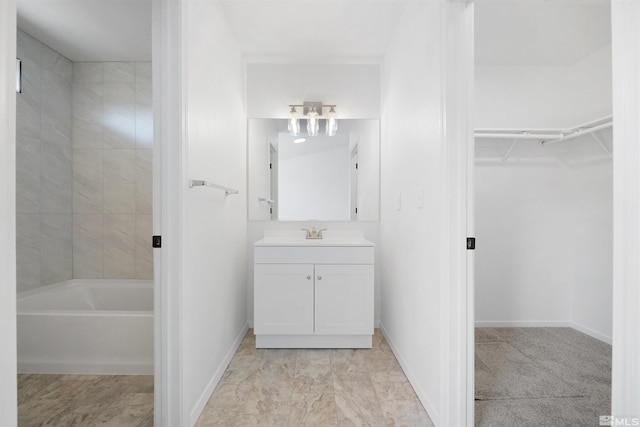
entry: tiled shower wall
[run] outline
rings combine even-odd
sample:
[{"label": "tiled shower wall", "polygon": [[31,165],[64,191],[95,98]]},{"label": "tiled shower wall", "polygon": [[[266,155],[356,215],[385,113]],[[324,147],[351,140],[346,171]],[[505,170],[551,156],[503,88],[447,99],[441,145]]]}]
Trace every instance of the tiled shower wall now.
[{"label": "tiled shower wall", "polygon": [[16,186],[17,243],[17,293],[72,278],[72,146],[71,139],[72,63],[65,58],[22,31],[18,31],[17,54],[22,61],[23,77],[23,92],[17,95]]},{"label": "tiled shower wall", "polygon": [[152,114],[151,91],[151,62],[78,62],[73,64],[73,99],[72,130],[73,160],[73,278],[152,278]]},{"label": "tiled shower wall", "polygon": [[152,141],[151,64],[146,62],[73,63],[26,33],[18,31],[18,56],[23,62],[23,93],[17,95],[17,171],[16,176],[17,198],[17,293],[73,278],[152,278],[152,254],[150,242],[152,231]]}]

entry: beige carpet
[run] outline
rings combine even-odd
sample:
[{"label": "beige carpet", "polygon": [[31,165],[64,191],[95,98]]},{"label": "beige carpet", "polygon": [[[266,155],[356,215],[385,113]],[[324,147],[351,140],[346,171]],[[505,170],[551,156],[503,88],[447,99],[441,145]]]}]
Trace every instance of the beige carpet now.
[{"label": "beige carpet", "polygon": [[608,415],[610,411],[611,375],[611,346],[570,328],[476,328],[475,391],[476,398],[475,411],[476,426],[598,426],[599,415]]}]

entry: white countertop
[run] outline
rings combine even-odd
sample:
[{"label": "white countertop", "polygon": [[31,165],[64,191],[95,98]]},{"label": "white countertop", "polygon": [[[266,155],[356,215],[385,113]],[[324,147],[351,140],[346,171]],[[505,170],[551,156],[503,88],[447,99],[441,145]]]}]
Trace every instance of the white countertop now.
[{"label": "white countertop", "polygon": [[373,242],[365,239],[361,231],[323,231],[323,239],[306,239],[306,232],[301,230],[299,231],[265,231],[264,238],[255,242],[253,246],[279,246],[302,247],[314,246],[331,247],[346,247],[350,246],[359,247],[370,247],[375,246]]}]

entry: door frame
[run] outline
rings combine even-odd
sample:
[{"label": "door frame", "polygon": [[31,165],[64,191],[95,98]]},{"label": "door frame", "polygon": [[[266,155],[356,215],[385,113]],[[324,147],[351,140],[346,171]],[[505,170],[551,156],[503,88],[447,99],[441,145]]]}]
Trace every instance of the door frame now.
[{"label": "door frame", "polygon": [[183,91],[185,85],[184,78],[183,43],[182,34],[183,0],[152,0],[153,26],[152,30],[153,50],[153,110],[154,124],[153,211],[153,234],[162,236],[162,249],[154,249],[154,422],[154,426],[183,426],[188,418],[184,411],[183,400],[182,337],[182,300],[181,296],[182,256],[183,174],[184,166],[183,143],[186,139],[185,132],[186,112]]},{"label": "door frame", "polygon": [[[17,425],[17,385],[16,310],[16,157],[16,67],[17,31],[0,31],[0,179],[0,235],[3,239],[0,243],[0,411],[3,425]],[[5,0],[0,3],[0,28],[17,29],[16,0]]]},{"label": "door frame", "polygon": [[474,150],[473,125],[474,97],[474,1],[449,0],[446,5],[444,32],[443,37],[444,61],[442,74],[444,83],[443,106],[444,115],[443,128],[446,143],[444,152],[446,193],[446,218],[448,229],[443,241],[443,251],[447,251],[448,264],[441,282],[441,342],[440,411],[439,424],[445,426],[474,426],[474,262],[473,251],[467,250],[467,237],[474,237],[474,200],[473,196]]}]

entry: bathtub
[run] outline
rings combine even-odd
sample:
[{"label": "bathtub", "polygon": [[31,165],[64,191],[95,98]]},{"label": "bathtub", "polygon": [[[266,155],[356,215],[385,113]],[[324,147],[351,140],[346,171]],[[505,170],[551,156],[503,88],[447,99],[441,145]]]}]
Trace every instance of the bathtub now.
[{"label": "bathtub", "polygon": [[127,280],[94,279],[90,280],[71,280],[17,294],[17,347],[18,373],[116,374],[153,374],[153,283],[148,280]]}]

